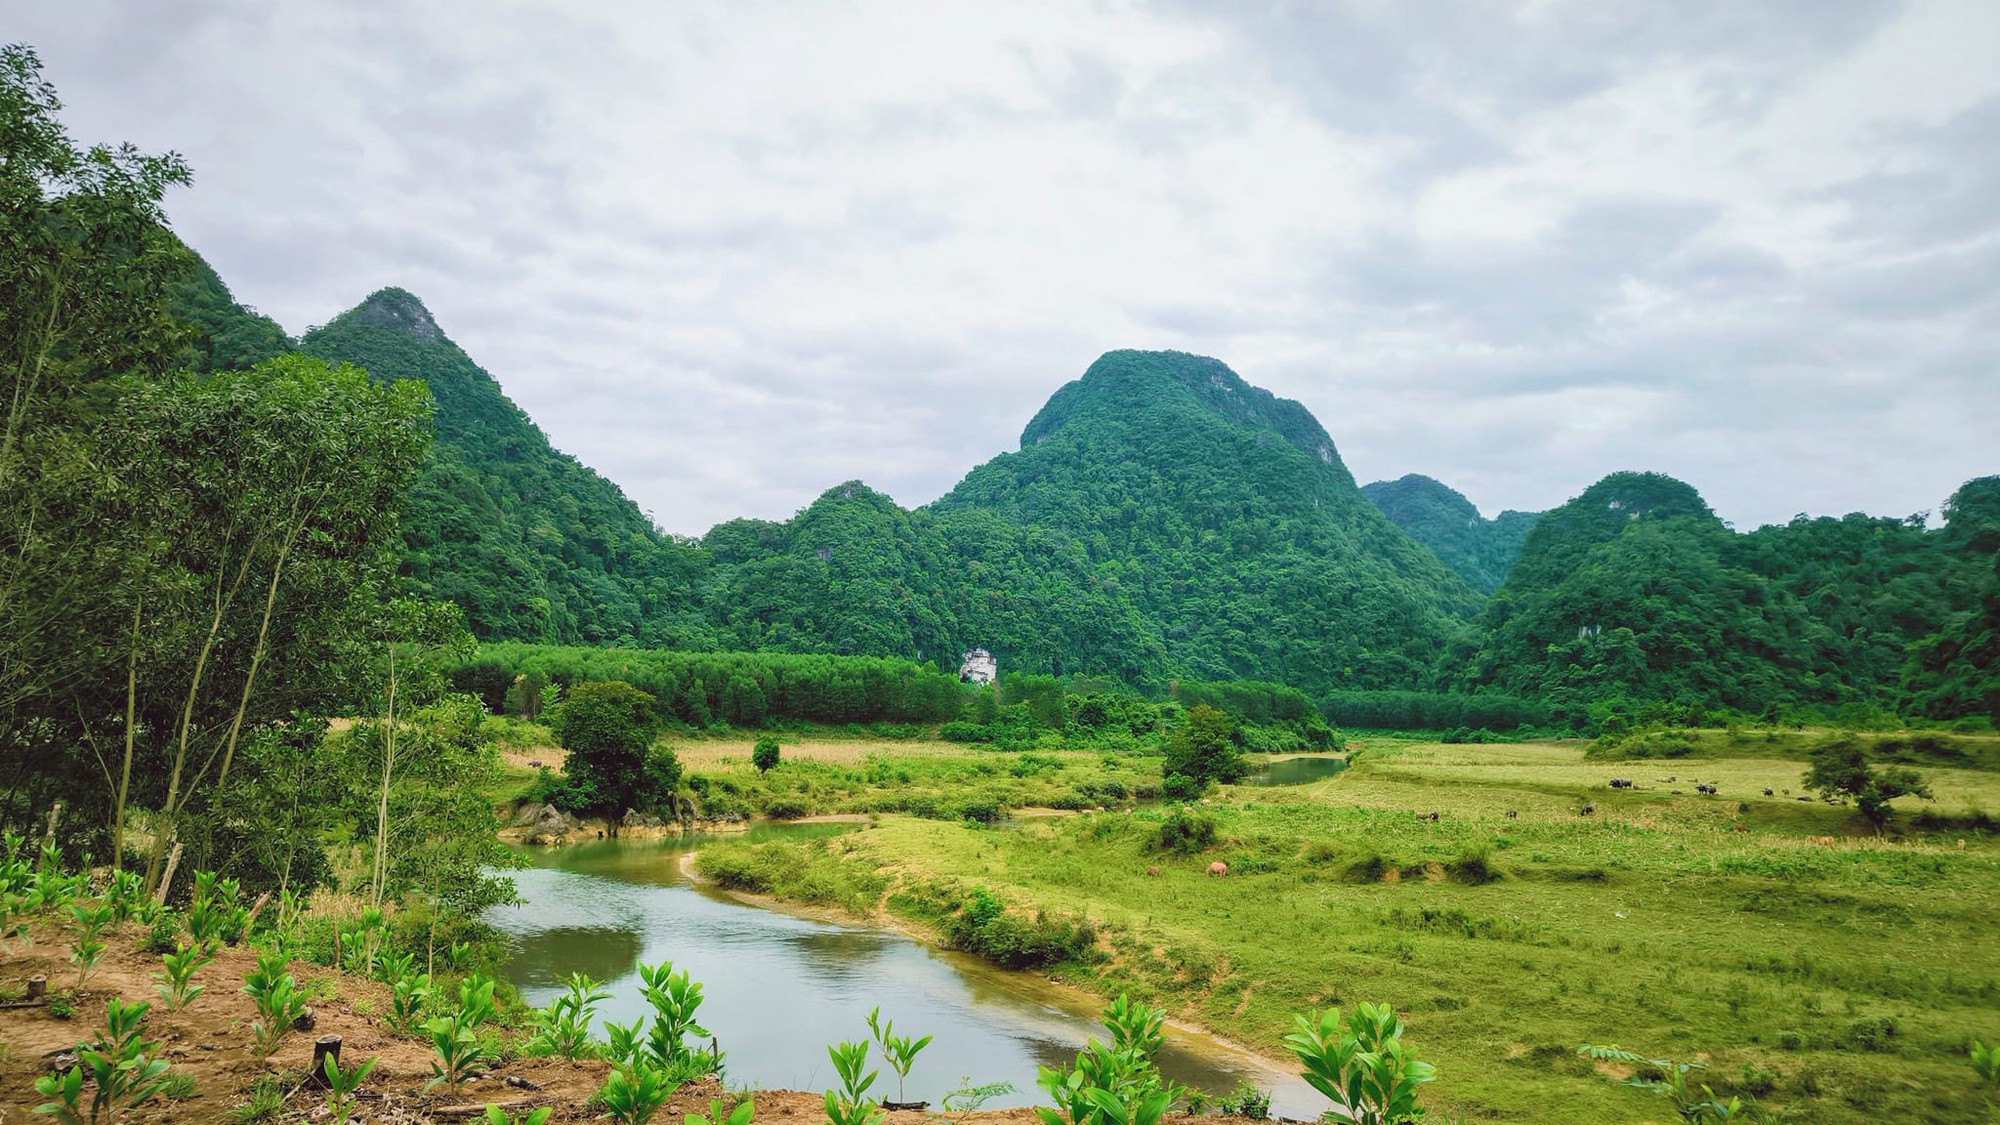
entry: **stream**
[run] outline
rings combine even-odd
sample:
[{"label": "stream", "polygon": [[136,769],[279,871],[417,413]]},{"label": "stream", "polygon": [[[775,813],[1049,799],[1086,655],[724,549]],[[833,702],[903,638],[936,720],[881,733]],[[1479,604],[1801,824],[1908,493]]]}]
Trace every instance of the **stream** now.
[{"label": "stream", "polygon": [[[1035,1082],[1038,1066],[1067,1064],[1088,1037],[1107,1038],[1096,1016],[1101,1004],[1031,973],[1001,971],[975,958],[929,946],[901,934],[807,919],[747,904],[685,878],[680,860],[704,841],[696,837],[592,842],[561,848],[522,849],[532,866],[513,873],[524,905],[492,909],[486,919],[506,934],[511,950],[506,973],[530,1004],[541,1006],[563,991],[562,982],[575,971],[605,982],[611,997],[598,1008],[597,1022],[630,1023],[651,1013],[640,994],[637,964],[670,960],[704,986],[699,1022],[720,1040],[730,1084],[818,1091],[836,1083],[826,1045],[867,1037],[866,1014],[878,1004],[899,1035],[936,1037],[918,1057],[900,1099],[895,1074],[872,1052],[871,1065],[881,1070],[872,1094],[897,1100],[929,1100],[937,1110],[944,1095],[962,1085],[1007,1082],[1015,1089],[986,1102],[988,1109],[1045,1102]],[[1272,1093],[1274,1114],[1314,1119],[1328,1103],[1301,1080],[1212,1037],[1170,1028],[1158,1063],[1169,1078],[1212,1094],[1225,1094],[1246,1081]],[[760,826],[750,839],[832,834],[846,825]]]}]

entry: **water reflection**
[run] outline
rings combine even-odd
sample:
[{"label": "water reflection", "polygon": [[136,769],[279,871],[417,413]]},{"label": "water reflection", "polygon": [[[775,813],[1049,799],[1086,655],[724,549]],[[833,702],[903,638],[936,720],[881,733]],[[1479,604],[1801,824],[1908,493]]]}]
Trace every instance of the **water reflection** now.
[{"label": "water reflection", "polygon": [[560,927],[517,935],[513,960],[521,969],[514,979],[519,988],[559,988],[570,972],[582,972],[597,980],[616,979],[635,972],[642,948],[639,935],[629,930],[586,927]]},{"label": "water reflection", "polygon": [[[989,1105],[1029,1105],[1037,1101],[1036,1067],[1066,1064],[1089,1036],[1105,1037],[1092,1004],[1031,974],[1007,973],[970,958],[879,931],[828,924],[752,907],[691,886],[681,872],[682,857],[701,840],[611,841],[526,852],[533,866],[516,874],[525,906],[497,908],[488,916],[511,940],[508,976],[533,1004],[546,1004],[573,970],[607,981],[611,995],[598,1018],[625,1023],[647,1016],[635,965],[670,959],[705,985],[701,1022],[721,1040],[732,1081],[774,1088],[822,1089],[833,1081],[826,1044],[865,1036],[864,1016],[878,1004],[903,1033],[936,1036],[910,1076],[907,1096],[936,1103],[966,1075],[974,1084],[1007,1081],[1017,1089]],[[1326,1103],[1296,1078],[1271,1074],[1210,1040],[1170,1032],[1160,1065],[1173,1079],[1211,1092],[1225,1092],[1246,1078],[1275,1092],[1275,1110],[1292,1117],[1315,1117]],[[779,830],[824,835],[825,825]]]},{"label": "water reflection", "polygon": [[1270,762],[1264,770],[1249,775],[1240,784],[1247,786],[1262,787],[1300,785],[1331,777],[1345,770],[1348,765],[1346,758],[1335,756],[1299,756]]}]

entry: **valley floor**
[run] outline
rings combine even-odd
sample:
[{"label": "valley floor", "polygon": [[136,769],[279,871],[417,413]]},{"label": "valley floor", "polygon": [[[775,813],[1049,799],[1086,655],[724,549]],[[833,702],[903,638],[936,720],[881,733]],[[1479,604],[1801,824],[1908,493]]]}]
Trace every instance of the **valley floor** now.
[{"label": "valley floor", "polygon": [[[920,924],[976,885],[1022,912],[1089,919],[1103,964],[1063,968],[1060,975],[1108,997],[1124,991],[1274,1056],[1294,1012],[1367,1000],[1392,1002],[1409,1024],[1408,1040],[1440,1069],[1426,1103],[1468,1119],[1625,1122],[1671,1118],[1666,1101],[1622,1086],[1575,1054],[1580,1043],[1616,1044],[1651,1057],[1704,1063],[1700,1080],[1790,1110],[1792,1120],[1988,1122],[1990,1111],[1965,1057],[1970,1041],[2000,1039],[2000,841],[1970,827],[1875,838],[1848,809],[1797,799],[1805,765],[1744,745],[1704,747],[1705,756],[1669,761],[1591,761],[1576,743],[1451,746],[1366,739],[1352,769],[1334,779],[1289,789],[1232,787],[1197,810],[1215,818],[1218,841],[1196,854],[1159,853],[1151,844],[1165,811],[1152,807],[994,825],[887,815],[834,840],[709,847],[718,863],[783,854],[797,878],[774,877],[770,892]],[[1943,815],[2000,807],[2000,773],[1926,767]],[[1061,754],[1043,779],[1107,768],[1094,754]],[[1006,762],[1012,755],[929,745],[911,755]],[[708,748],[705,769],[734,769],[734,756]],[[1719,786],[1717,797],[1695,794],[1694,778]],[[1634,778],[1636,790],[1609,790],[1611,777]]]}]

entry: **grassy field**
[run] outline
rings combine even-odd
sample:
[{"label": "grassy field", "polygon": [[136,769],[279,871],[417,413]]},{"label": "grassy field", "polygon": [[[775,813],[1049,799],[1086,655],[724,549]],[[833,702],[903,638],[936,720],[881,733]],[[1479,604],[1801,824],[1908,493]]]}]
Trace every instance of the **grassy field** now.
[{"label": "grassy field", "polygon": [[[1579,1043],[1612,1043],[1653,1056],[1705,1062],[1705,1080],[1816,1122],[1989,1122],[1989,1110],[1964,1056],[1969,1041],[2000,1039],[2000,842],[1969,817],[2000,807],[2000,773],[1926,766],[1944,829],[1878,840],[1846,809],[1797,799],[1804,764],[1788,759],[1808,738],[1714,735],[1692,757],[1666,761],[1589,761],[1583,743],[1452,746],[1380,739],[1362,741],[1356,766],[1336,779],[1289,789],[1231,789],[1202,809],[1217,821],[1218,842],[1198,854],[1158,853],[1150,843],[1165,812],[1151,808],[982,825],[889,815],[836,841],[796,844],[794,893],[866,912],[871,901],[916,917],[980,885],[1020,910],[1091,921],[1106,963],[1060,972],[1106,995],[1129,991],[1274,1055],[1293,1011],[1386,999],[1404,1013],[1414,1045],[1441,1068],[1428,1103],[1469,1120],[1639,1122],[1674,1117],[1665,1101],[1619,1086],[1575,1057]],[[1138,777],[1149,760],[1043,753],[1017,778],[1019,757],[934,744],[898,744],[783,765],[762,784],[800,786],[828,806],[895,808],[912,791],[952,785],[1073,793],[1081,780]],[[736,751],[714,747],[701,768],[739,777]],[[1693,779],[1718,784],[1720,796],[1695,795]],[[1640,789],[1610,791],[1609,778],[1633,777]],[[1205,873],[1216,859],[1230,864],[1227,878]]]}]

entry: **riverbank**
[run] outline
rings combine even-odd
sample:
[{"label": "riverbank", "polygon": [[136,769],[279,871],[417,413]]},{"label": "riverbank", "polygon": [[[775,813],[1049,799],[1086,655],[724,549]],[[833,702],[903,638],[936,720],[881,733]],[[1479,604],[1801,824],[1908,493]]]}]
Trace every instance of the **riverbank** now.
[{"label": "riverbank", "polygon": [[[257,960],[249,948],[223,948],[194,978],[204,989],[187,1007],[169,1012],[158,1000],[154,981],[161,959],[141,948],[146,931],[131,924],[106,933],[107,948],[81,992],[72,989],[76,970],[66,960],[67,939],[59,927],[38,923],[29,945],[11,941],[0,953],[0,984],[12,998],[31,977],[45,977],[55,1005],[0,1000],[0,1116],[11,1122],[45,1100],[32,1086],[56,1058],[102,1031],[107,999],[153,1000],[143,1035],[159,1042],[158,1056],[170,1063],[174,1094],[119,1116],[131,1123],[298,1122],[322,1120],[324,1095],[303,1084],[316,1037],[338,1035],[346,1065],[377,1060],[357,1096],[356,1120],[442,1125],[474,1120],[487,1103],[517,1113],[550,1106],[552,1122],[567,1125],[601,1120],[601,1108],[589,1103],[609,1072],[605,1062],[521,1057],[516,1053],[523,1031],[502,1031],[502,1060],[457,1092],[427,1089],[433,1057],[429,1041],[401,1034],[384,1019],[390,992],[380,983],[301,960],[288,965],[312,1007],[312,1029],[288,1033],[268,1058],[259,1058],[252,1041],[253,1004],[239,988]],[[757,1121],[766,1125],[822,1125],[823,1095],[813,1090],[753,1090]],[[1032,1108],[926,1113],[903,1110],[887,1114],[886,1125],[914,1125],[943,1118],[961,1125],[1040,1125]],[[653,1120],[665,1124],[708,1112],[710,1099],[734,1100],[736,1094],[712,1080],[682,1087]],[[1249,1125],[1247,1118],[1212,1118],[1219,1125]]]},{"label": "riverbank", "polygon": [[[1236,788],[1196,814],[1214,819],[1216,842],[1189,855],[1154,846],[1163,811],[1089,813],[1062,821],[976,825],[888,815],[828,843],[781,844],[810,866],[821,910],[923,934],[942,892],[986,888],[1018,915],[1087,919],[1099,958],[1045,973],[1101,997],[1123,992],[1167,1008],[1177,1019],[1271,1051],[1295,1012],[1365,1000],[1394,1002],[1410,1026],[1409,1043],[1441,1070],[1426,1099],[1446,1112],[1517,1119],[1624,1120],[1659,1111],[1643,1094],[1612,1084],[1574,1053],[1579,1043],[1606,1042],[1707,1065],[1703,1080],[1822,1121],[1859,1124],[1888,1118],[1976,1122],[1984,1113],[1963,1056],[1967,1038],[2000,1038],[2000,847],[1980,830],[1912,831],[1896,842],[1850,835],[1852,811],[1794,801],[1801,763],[1746,755],[1671,763],[1591,762],[1577,745],[1446,746],[1408,743],[1370,747],[1341,778],[1285,790]],[[1946,810],[2000,804],[2000,776],[1972,769],[1928,770]],[[1696,776],[1719,783],[1723,796],[1671,792]],[[1645,773],[1643,789],[1608,790],[1607,778]]]}]

